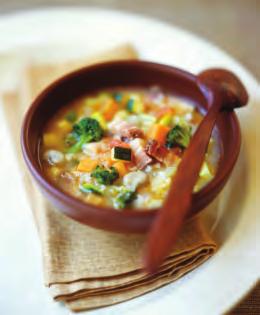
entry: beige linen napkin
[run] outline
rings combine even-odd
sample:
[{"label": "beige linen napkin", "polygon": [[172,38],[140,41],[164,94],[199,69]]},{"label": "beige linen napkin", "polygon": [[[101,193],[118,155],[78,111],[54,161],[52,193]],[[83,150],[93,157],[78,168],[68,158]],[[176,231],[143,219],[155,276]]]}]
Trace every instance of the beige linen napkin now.
[{"label": "beige linen napkin", "polygon": [[41,195],[25,169],[20,150],[19,137],[22,118],[30,103],[40,90],[53,80],[67,72],[87,64],[114,59],[132,59],[138,57],[132,46],[124,45],[105,53],[86,60],[82,60],[65,64],[54,64],[44,65],[32,64],[27,66],[23,75],[20,79],[20,84],[16,91],[3,94],[3,101],[5,113],[10,129],[10,135],[17,150],[17,156],[23,176],[30,203],[37,223],[42,249],[45,283],[49,288],[54,299],[63,301],[68,308],[74,311],[79,311],[113,304],[124,301],[143,294],[175,280],[195,268],[209,258],[216,251],[216,244],[210,237],[200,220],[197,218],[186,224],[171,255],[167,258],[156,274],[152,276],[148,276],[141,270],[142,266],[140,259],[145,239],[145,235],[124,235],[95,229],[78,223],[56,211]]}]

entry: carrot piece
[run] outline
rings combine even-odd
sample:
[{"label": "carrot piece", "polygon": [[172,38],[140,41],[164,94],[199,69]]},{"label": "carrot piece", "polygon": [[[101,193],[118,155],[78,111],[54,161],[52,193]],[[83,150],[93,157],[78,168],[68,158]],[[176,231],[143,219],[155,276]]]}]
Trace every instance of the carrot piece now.
[{"label": "carrot piece", "polygon": [[127,169],[124,163],[124,162],[119,161],[117,162],[114,164],[113,163],[113,168],[114,166],[117,170],[120,176],[122,177],[127,173]]},{"label": "carrot piece", "polygon": [[98,165],[98,161],[90,159],[91,158],[87,158],[85,159],[80,161],[80,162],[77,167],[77,170],[81,172],[90,172]]},{"label": "carrot piece", "polygon": [[112,120],[112,119],[118,110],[119,108],[117,103],[113,101],[108,101],[105,105],[103,111],[102,110],[103,116],[104,116],[106,120]]},{"label": "carrot piece", "polygon": [[166,126],[160,124],[156,124],[152,126],[150,130],[149,135],[150,138],[155,140],[159,142],[160,143],[164,143],[166,139],[167,133],[169,132],[170,128]]}]

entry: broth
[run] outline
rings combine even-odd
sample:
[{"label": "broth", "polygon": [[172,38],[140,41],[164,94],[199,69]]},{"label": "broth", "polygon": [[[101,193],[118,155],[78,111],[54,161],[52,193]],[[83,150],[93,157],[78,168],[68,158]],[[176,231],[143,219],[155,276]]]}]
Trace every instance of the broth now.
[{"label": "broth", "polygon": [[[70,194],[88,203],[120,209],[128,208],[137,209],[150,209],[161,206],[167,194],[170,184],[192,135],[202,119],[202,115],[187,101],[163,92],[157,86],[146,90],[132,89],[122,89],[102,91],[92,95],[81,97],[65,106],[52,117],[44,129],[40,154],[41,162],[45,175],[60,188]],[[219,151],[216,139],[212,137],[210,141],[203,165],[194,191],[198,191],[210,181],[216,173],[219,157]]]}]

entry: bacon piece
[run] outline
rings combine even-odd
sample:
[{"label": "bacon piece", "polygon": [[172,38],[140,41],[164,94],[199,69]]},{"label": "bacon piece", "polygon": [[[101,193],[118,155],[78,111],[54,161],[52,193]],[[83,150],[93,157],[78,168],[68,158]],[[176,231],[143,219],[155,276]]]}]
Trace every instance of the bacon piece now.
[{"label": "bacon piece", "polygon": [[150,156],[154,158],[160,162],[163,162],[164,158],[168,151],[167,150],[165,147],[161,145],[158,141],[154,140],[149,140],[145,148],[145,152]]},{"label": "bacon piece", "polygon": [[133,140],[129,142],[129,143],[134,155],[136,164],[138,169],[142,169],[152,162],[153,161],[152,158],[147,155],[144,148],[144,140],[139,138],[137,138]]},{"label": "bacon piece", "polygon": [[124,137],[133,139],[134,138],[139,138],[143,137],[143,133],[142,130],[141,130],[132,124],[128,123],[124,121],[120,121],[116,120],[118,121],[114,121],[109,125],[110,131],[114,134],[115,134],[119,135],[124,138]]}]

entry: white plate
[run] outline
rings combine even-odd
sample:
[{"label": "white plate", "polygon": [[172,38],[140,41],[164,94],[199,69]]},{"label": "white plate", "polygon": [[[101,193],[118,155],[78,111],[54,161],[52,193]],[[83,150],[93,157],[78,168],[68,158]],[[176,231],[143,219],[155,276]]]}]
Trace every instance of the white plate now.
[{"label": "white plate", "polygon": [[[256,145],[256,121],[259,116],[256,104],[260,107],[257,80],[234,60],[212,45],[184,31],[160,22],[139,16],[111,11],[92,9],[79,9],[65,8],[21,13],[0,17],[0,54],[15,50],[21,52],[21,47],[36,46],[48,46],[47,52],[35,54],[33,49],[23,50],[37,59],[54,60],[72,58],[128,41],[134,44],[142,58],[181,67],[195,73],[208,67],[219,66],[231,69],[241,77],[249,92],[251,100],[248,108],[240,110],[239,114],[243,131],[243,148],[237,165],[231,179],[218,200],[218,211],[214,213],[212,231],[221,245],[216,255],[202,266],[178,281],[153,292],[127,302],[91,312],[87,314],[162,314],[166,315],[177,314],[192,314],[196,315],[221,314],[234,305],[253,285],[259,277],[259,249],[256,253],[256,242],[259,238],[259,217],[256,212],[257,199],[256,192],[256,160],[259,155]],[[19,173],[8,137],[6,125],[3,120],[3,114],[0,107],[0,220],[1,224],[0,233],[0,268],[1,272],[0,305],[1,314],[68,314],[64,307],[52,301],[43,285],[41,260],[39,244]],[[2,89],[10,80],[10,75],[15,68],[8,68],[6,64],[0,63],[0,80]]]}]

